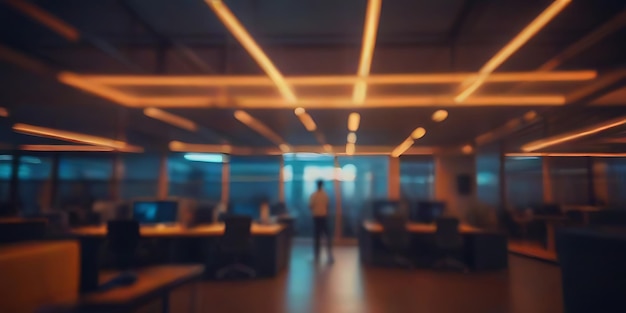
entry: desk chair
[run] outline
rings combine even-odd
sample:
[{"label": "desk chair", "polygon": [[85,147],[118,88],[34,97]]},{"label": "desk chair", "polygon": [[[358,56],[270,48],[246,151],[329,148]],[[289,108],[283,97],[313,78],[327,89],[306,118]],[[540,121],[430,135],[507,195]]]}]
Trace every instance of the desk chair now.
[{"label": "desk chair", "polygon": [[224,218],[225,226],[225,231],[220,241],[219,247],[220,255],[226,259],[230,260],[229,264],[217,270],[216,276],[219,279],[225,278],[228,274],[237,273],[243,274],[250,278],[256,277],[256,271],[251,267],[243,263],[243,259],[249,258],[252,254],[252,245],[251,228],[252,218],[248,216],[235,215],[231,215]]},{"label": "desk chair", "polygon": [[403,266],[409,269],[413,269],[413,263],[408,257],[411,245],[410,234],[406,228],[407,218],[400,216],[390,216],[382,219],[383,230],[382,237],[382,241],[385,247],[392,255],[394,264]]},{"label": "desk chair", "polygon": [[435,241],[438,254],[438,258],[434,265],[435,268],[446,269],[453,269],[460,270],[464,272],[468,272],[468,269],[466,265],[462,260],[463,252],[463,239],[459,231],[459,220],[455,218],[440,218],[436,220],[436,226]]},{"label": "desk chair", "polygon": [[139,243],[140,235],[140,227],[138,222],[133,220],[117,220],[107,222],[107,237],[108,250],[113,254],[115,267],[121,270],[128,270],[134,265],[136,252]]},{"label": "desk chair", "polygon": [[46,221],[42,219],[24,219],[14,222],[4,222],[0,220],[0,244],[6,244],[24,241],[42,240],[45,236],[46,228]]}]

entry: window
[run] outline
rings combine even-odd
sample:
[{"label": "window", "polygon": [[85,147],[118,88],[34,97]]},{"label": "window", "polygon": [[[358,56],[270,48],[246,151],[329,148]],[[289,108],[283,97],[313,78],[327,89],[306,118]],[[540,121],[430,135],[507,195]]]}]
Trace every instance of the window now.
[{"label": "window", "polygon": [[131,200],[137,198],[152,198],[157,196],[158,181],[160,166],[160,156],[155,154],[124,154],[122,158],[124,173],[120,186],[122,199]]},{"label": "window", "polygon": [[344,173],[344,179],[340,181],[341,190],[342,224],[342,233],[344,237],[356,237],[361,222],[371,210],[371,204],[374,199],[388,199],[388,184],[389,160],[387,156],[357,156],[353,157],[338,157],[338,162],[342,172]]},{"label": "window", "polygon": [[62,208],[80,203],[86,206],[90,206],[94,201],[110,199],[110,195],[111,179],[113,171],[113,157],[109,155],[62,155],[59,161],[58,182],[56,202]]},{"label": "window", "polygon": [[427,200],[432,200],[434,195],[434,161],[432,157],[416,156],[402,156],[400,159],[400,194],[402,199],[406,199],[412,202]]},{"label": "window", "polygon": [[252,206],[258,206],[262,200],[267,200],[271,203],[278,203],[279,191],[280,156],[232,156],[230,159],[230,173],[229,200],[235,207],[239,205]]},{"label": "window", "polygon": [[287,154],[283,155],[284,161],[283,175],[285,196],[285,202],[290,215],[294,217],[294,225],[295,235],[299,237],[311,237],[313,234],[313,221],[309,206],[309,200],[311,195],[315,192],[317,179],[325,182],[324,189],[329,197],[329,210],[328,215],[331,232],[335,214],[335,192],[333,181],[335,174],[334,160],[333,156],[321,154],[307,153],[299,153],[297,154]]},{"label": "window", "polygon": [[26,215],[34,214],[40,211],[51,195],[51,184],[50,177],[52,166],[52,158],[39,156],[21,156],[19,160],[18,175],[19,182],[18,183],[19,196],[18,203],[21,213]]},{"label": "window", "polygon": [[215,202],[219,202],[221,198],[222,184],[222,171],[224,156],[217,154],[171,154],[168,159],[169,196],[184,197]]},{"label": "window", "polygon": [[508,205],[518,209],[523,209],[543,203],[543,189],[542,158],[538,157],[505,157],[505,172],[507,199]]},{"label": "window", "polygon": [[13,156],[9,153],[2,153],[0,156],[0,206],[8,202],[10,197],[9,195],[10,189],[10,183],[12,172],[12,160]]},{"label": "window", "polygon": [[585,205],[589,204],[589,178],[588,174],[589,164],[589,158],[581,157],[552,157],[548,159],[552,186],[553,198],[553,202],[565,205]]}]

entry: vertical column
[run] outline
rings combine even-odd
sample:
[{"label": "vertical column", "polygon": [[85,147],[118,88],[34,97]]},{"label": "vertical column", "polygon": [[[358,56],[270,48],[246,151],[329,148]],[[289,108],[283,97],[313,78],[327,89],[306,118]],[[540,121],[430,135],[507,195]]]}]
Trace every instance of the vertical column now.
[{"label": "vertical column", "polygon": [[506,210],[509,204],[507,192],[506,173],[506,161],[504,145],[502,145],[499,156],[500,163],[499,164],[499,173],[498,178],[499,188],[499,196],[500,200],[501,208],[502,209]]},{"label": "vertical column", "polygon": [[13,215],[17,214],[19,207],[19,170],[20,158],[21,156],[19,151],[14,151],[12,158],[11,174],[9,190],[9,202],[10,206],[7,212],[2,212],[6,215]]},{"label": "vertical column", "polygon": [[609,204],[610,200],[609,193],[609,179],[608,175],[609,171],[609,165],[606,159],[593,158],[591,172],[592,172],[593,182],[592,186],[595,200],[597,205],[605,205]]},{"label": "vertical column", "polygon": [[281,157],[280,161],[279,174],[279,186],[278,190],[279,194],[278,193],[279,202],[285,203],[285,192],[284,171],[285,164],[284,160],[284,157]]},{"label": "vertical column", "polygon": [[388,196],[390,200],[400,200],[400,158],[396,158],[389,156],[389,161],[388,186]]},{"label": "vertical column", "polygon": [[116,153],[113,158],[113,169],[110,182],[110,194],[111,200],[115,201],[119,201],[122,199],[121,188],[121,182],[124,176],[124,166],[121,153]]},{"label": "vertical column", "polygon": [[228,162],[224,162],[222,168],[222,187],[221,202],[225,205],[227,205],[229,201],[229,197],[230,177],[230,163]]},{"label": "vertical column", "polygon": [[59,171],[60,155],[57,153],[55,153],[52,158],[52,165],[50,173],[48,179],[45,184],[40,204],[40,211],[45,212],[54,207],[57,203],[57,199],[59,176]]},{"label": "vertical column", "polygon": [[553,203],[554,199],[552,187],[552,182],[550,168],[550,157],[542,157],[542,167],[543,197],[544,203]]},{"label": "vertical column", "polygon": [[335,193],[335,204],[336,210],[335,215],[335,232],[334,236],[335,240],[341,240],[342,236],[342,218],[341,191],[341,187],[339,177],[339,172],[340,166],[337,158],[335,155],[334,160],[334,171],[335,175],[333,175],[333,185]]},{"label": "vertical column", "polygon": [[588,204],[591,205],[595,205],[596,201],[595,188],[594,189],[595,182],[593,170],[593,158],[591,157],[587,157],[586,160],[587,183],[588,193]]},{"label": "vertical column", "polygon": [[168,195],[168,187],[169,182],[168,171],[168,158],[167,153],[163,153],[160,158],[159,168],[159,172],[157,190],[157,199],[163,200],[167,199]]}]

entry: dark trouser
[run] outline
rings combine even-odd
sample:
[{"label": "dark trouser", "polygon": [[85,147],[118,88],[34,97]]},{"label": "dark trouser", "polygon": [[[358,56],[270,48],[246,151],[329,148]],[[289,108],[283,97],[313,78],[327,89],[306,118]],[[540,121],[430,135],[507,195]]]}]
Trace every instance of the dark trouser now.
[{"label": "dark trouser", "polygon": [[318,259],[320,252],[320,241],[323,232],[326,238],[329,257],[332,257],[332,236],[329,229],[328,225],[328,221],[327,217],[314,217],[314,250],[315,258]]}]

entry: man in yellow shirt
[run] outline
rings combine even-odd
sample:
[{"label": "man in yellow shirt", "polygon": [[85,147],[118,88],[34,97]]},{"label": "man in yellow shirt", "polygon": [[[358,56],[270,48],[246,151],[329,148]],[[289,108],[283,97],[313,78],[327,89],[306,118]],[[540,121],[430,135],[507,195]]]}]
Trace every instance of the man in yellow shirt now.
[{"label": "man in yellow shirt", "polygon": [[315,262],[319,261],[320,247],[320,238],[323,232],[326,238],[328,251],[328,260],[330,264],[334,262],[332,251],[332,244],[330,231],[328,225],[328,216],[329,198],[323,188],[324,182],[321,180],[317,180],[317,191],[312,194],[310,198],[310,208],[312,212],[314,223],[314,252]]}]

